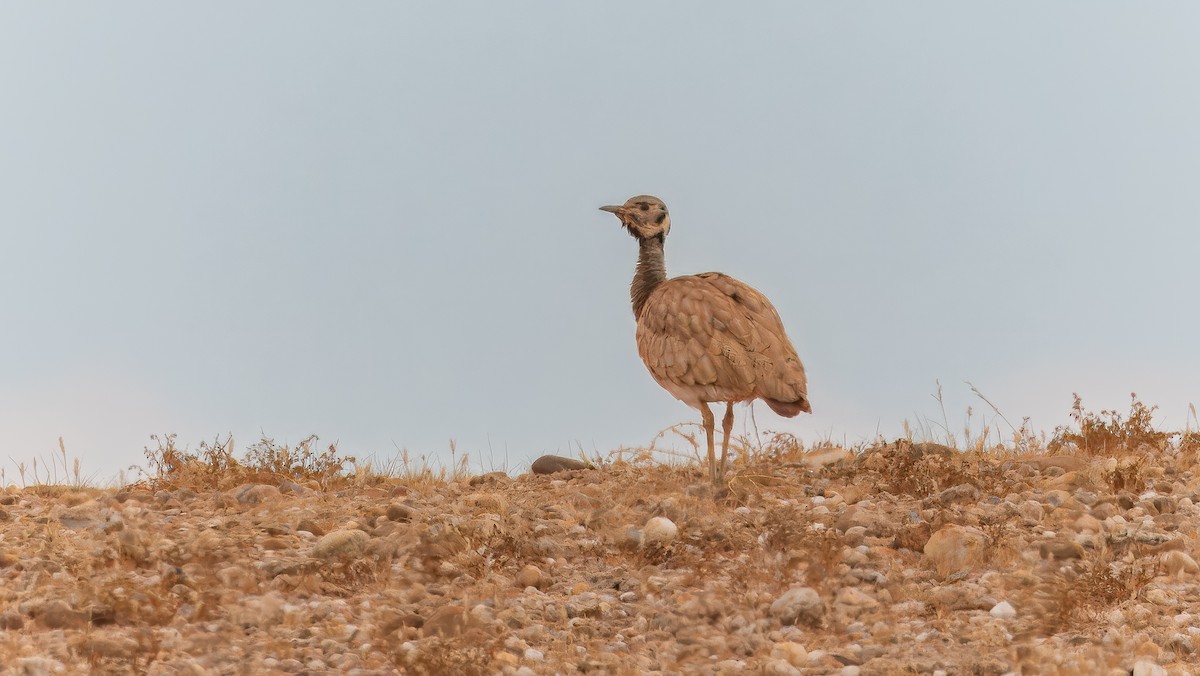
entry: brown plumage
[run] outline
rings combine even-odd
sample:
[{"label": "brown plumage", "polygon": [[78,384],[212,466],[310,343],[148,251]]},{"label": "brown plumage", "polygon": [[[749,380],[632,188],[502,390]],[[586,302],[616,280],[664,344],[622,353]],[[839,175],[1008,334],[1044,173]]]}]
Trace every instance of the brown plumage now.
[{"label": "brown plumage", "polygon": [[[705,427],[710,475],[715,483],[723,476],[733,420],[732,404],[761,398],[773,411],[788,418],[810,410],[804,368],[785,332],[779,316],[766,297],[748,285],[721,273],[713,272],[667,279],[663,254],[665,238],[670,228],[670,217],[664,203],[653,195],[631,197],[624,205],[601,207],[614,214],[639,242],[640,254],[630,294],[637,323],[636,339],[639,353],[655,380],[672,395],[701,412]],[[727,406],[723,422],[724,437],[719,465],[715,457],[714,418],[708,403],[725,402]]]}]

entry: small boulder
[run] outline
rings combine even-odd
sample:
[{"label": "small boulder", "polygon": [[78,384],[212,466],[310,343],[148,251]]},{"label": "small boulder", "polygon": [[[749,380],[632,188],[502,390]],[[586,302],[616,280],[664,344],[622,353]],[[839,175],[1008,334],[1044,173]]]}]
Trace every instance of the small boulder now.
[{"label": "small boulder", "polygon": [[364,532],[357,529],[345,529],[334,531],[321,538],[313,548],[312,555],[317,558],[328,559],[346,559],[361,555],[365,550],[370,537]]},{"label": "small boulder", "polygon": [[243,506],[253,506],[277,499],[281,497],[281,491],[275,486],[267,484],[244,484],[232,490],[232,496],[236,499],[237,503]]},{"label": "small boulder", "polygon": [[931,535],[931,527],[929,523],[924,521],[914,524],[910,524],[903,526],[897,531],[893,541],[893,547],[897,549],[908,549],[915,552],[922,552]]},{"label": "small boulder", "polygon": [[326,535],[326,530],[319,525],[315,520],[308,518],[300,520],[296,528],[297,531],[305,531],[310,533],[315,536],[320,537]]},{"label": "small boulder", "polygon": [[67,603],[59,598],[49,602],[42,610],[40,619],[47,628],[54,629],[78,629],[84,626],[87,622],[85,613],[75,610]]},{"label": "small boulder", "polygon": [[1078,559],[1083,557],[1084,553],[1083,546],[1076,542],[1065,540],[1056,540],[1044,542],[1039,544],[1039,553],[1041,558],[1058,560],[1069,559]]},{"label": "small boulder", "polygon": [[945,577],[962,570],[972,568],[985,559],[989,545],[989,539],[985,533],[977,528],[968,526],[946,525],[933,534],[923,548],[926,558],[933,564],[939,575]]},{"label": "small boulder", "polygon": [[585,469],[590,465],[577,459],[553,455],[544,455],[535,460],[531,467],[532,473],[541,475],[552,474],[563,471],[569,471]]},{"label": "small boulder", "polygon": [[516,577],[517,586],[523,588],[532,587],[540,589],[545,586],[546,580],[542,572],[537,566],[531,565],[525,565],[518,573]]},{"label": "small boulder", "polygon": [[790,589],[773,602],[770,607],[770,613],[785,625],[802,624],[815,627],[819,625],[825,613],[825,606],[817,591],[809,587],[798,586]]},{"label": "small boulder", "polygon": [[386,509],[386,516],[390,521],[397,522],[407,522],[411,520],[412,516],[411,510],[406,506],[400,503],[393,503]]}]

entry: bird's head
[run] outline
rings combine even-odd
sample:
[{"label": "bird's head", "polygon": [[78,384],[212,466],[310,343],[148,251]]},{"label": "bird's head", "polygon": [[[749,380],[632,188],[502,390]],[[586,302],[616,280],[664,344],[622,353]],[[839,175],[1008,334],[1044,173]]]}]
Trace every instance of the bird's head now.
[{"label": "bird's head", "polygon": [[599,209],[615,214],[620,220],[623,226],[637,239],[644,240],[660,237],[665,238],[670,228],[670,217],[665,203],[657,197],[646,195],[641,195],[630,198],[621,206],[604,206]]}]

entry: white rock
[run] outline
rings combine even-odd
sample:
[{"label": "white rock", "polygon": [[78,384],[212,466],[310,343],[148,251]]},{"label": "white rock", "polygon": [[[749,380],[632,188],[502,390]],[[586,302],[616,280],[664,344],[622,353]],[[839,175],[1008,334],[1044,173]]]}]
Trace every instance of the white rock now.
[{"label": "white rock", "polygon": [[989,612],[991,616],[1002,619],[1010,619],[1015,618],[1017,614],[1015,609],[1008,601],[1001,601],[993,606]]},{"label": "white rock", "polygon": [[663,517],[653,517],[646,522],[642,530],[642,542],[643,546],[664,546],[668,545],[675,539],[678,534],[678,528],[674,522],[667,518]]},{"label": "white rock", "polygon": [[533,648],[529,648],[524,651],[524,659],[535,662],[541,662],[544,658],[544,653],[541,651]]},{"label": "white rock", "polygon": [[1162,667],[1148,660],[1140,660],[1135,663],[1131,672],[1132,676],[1167,676],[1167,671]]}]

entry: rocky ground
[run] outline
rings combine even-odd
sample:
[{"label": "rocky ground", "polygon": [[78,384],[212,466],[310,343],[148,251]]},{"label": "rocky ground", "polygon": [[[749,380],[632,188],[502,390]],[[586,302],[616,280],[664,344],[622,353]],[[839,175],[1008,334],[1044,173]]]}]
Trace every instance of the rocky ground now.
[{"label": "rocky ground", "polygon": [[381,479],[322,491],[315,482],[252,483],[221,491],[185,488],[74,489],[44,486],[0,492],[0,671],[6,674],[107,673],[198,674],[320,673],[541,674],[582,672],[620,674],[1200,674],[1200,568],[1197,563],[1200,481],[1191,468],[1196,456],[1147,448],[1120,457],[1059,456],[997,457],[902,441],[853,454],[836,448],[763,458],[741,467],[716,491],[699,468],[621,464],[512,478],[499,472],[445,483]]}]

